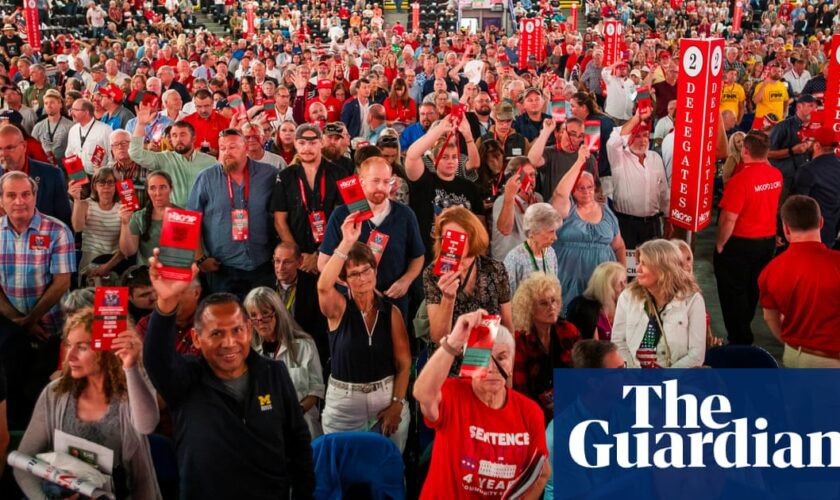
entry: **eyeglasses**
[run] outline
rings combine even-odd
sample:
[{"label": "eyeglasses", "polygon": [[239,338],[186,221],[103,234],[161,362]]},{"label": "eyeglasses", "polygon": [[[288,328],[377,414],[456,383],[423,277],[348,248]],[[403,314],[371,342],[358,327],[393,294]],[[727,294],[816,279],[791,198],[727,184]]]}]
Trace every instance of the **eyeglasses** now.
[{"label": "eyeglasses", "polygon": [[23,144],[22,142],[18,142],[18,143],[11,145],[3,147],[0,147],[0,152],[7,153],[9,153],[13,151],[18,147]]},{"label": "eyeglasses", "polygon": [[111,143],[112,147],[125,147],[129,146],[130,142],[131,141],[120,141],[116,142],[113,142]]},{"label": "eyeglasses", "polygon": [[390,186],[397,182],[395,178],[391,177],[386,179],[363,179],[362,182],[367,185],[376,186]]},{"label": "eyeglasses", "polygon": [[101,179],[96,181],[95,180],[95,184],[101,186],[114,186],[116,182],[114,179]]},{"label": "eyeglasses", "polygon": [[276,315],[273,311],[263,315],[258,315],[254,314],[250,315],[250,319],[254,322],[259,323],[269,323]]},{"label": "eyeglasses", "polygon": [[560,305],[560,301],[556,298],[551,298],[549,299],[542,299],[535,302],[537,306],[538,306],[545,309],[553,306],[557,306]]},{"label": "eyeglasses", "polygon": [[568,136],[573,139],[580,139],[584,138],[584,134],[582,133],[572,132],[567,129],[564,129]]},{"label": "eyeglasses", "polygon": [[374,271],[373,267],[369,266],[361,271],[353,272],[355,273],[350,273],[346,275],[347,280],[357,280],[366,275]]}]

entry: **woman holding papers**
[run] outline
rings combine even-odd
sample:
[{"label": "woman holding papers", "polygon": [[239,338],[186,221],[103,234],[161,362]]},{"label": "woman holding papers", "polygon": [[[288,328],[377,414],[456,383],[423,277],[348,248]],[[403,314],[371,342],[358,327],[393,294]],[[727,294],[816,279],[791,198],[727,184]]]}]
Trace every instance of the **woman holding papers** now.
[{"label": "woman holding papers", "polygon": [[[390,438],[402,451],[406,443],[410,415],[406,400],[411,360],[408,338],[400,310],[376,292],[377,260],[368,246],[358,241],[362,222],[356,222],[357,212],[348,215],[341,227],[342,239],[323,269],[317,284],[320,307],[328,322],[331,363],[331,373],[326,392],[322,423],[324,433],[374,430]],[[339,278],[347,284],[347,295],[340,293],[335,287]]]},{"label": "woman holding papers", "polygon": [[[67,319],[64,326],[65,358],[61,376],[43,390],[38,400],[28,427],[17,451],[31,456],[50,451],[77,454],[91,458],[100,466],[100,471],[110,473],[113,491],[118,498],[147,499],[161,498],[147,440],[144,435],[153,432],[159,420],[159,412],[154,391],[138,363],[143,344],[134,332],[126,331],[113,340],[112,351],[93,351],[91,342],[94,318],[93,309],[86,308]],[[41,480],[23,470],[15,469],[15,478],[26,497],[30,499],[47,499]],[[59,433],[68,434],[74,442],[89,442],[100,453],[83,449],[83,444],[70,449],[56,449]],[[111,461],[103,457],[101,451],[103,447],[114,453]]]},{"label": "woman holding papers", "polygon": [[617,303],[611,340],[618,348],[628,367],[637,368],[689,368],[701,366],[705,358],[706,338],[706,316],[704,299],[692,275],[684,267],[684,258],[679,248],[670,241],[659,239],[646,242],[637,249],[636,280],[628,286],[620,296]]},{"label": "woman holding papers", "polygon": [[436,433],[428,475],[420,499],[447,499],[480,498],[520,492],[521,496],[510,497],[531,500],[539,498],[550,475],[543,412],[535,402],[507,386],[508,375],[513,371],[515,348],[514,338],[506,328],[499,326],[492,350],[492,358],[486,372],[477,370],[472,378],[448,377],[454,359],[463,351],[472,330],[480,324],[484,310],[478,310],[457,318],[450,334],[440,340],[441,348],[435,352],[417,377],[413,392],[426,422]]}]

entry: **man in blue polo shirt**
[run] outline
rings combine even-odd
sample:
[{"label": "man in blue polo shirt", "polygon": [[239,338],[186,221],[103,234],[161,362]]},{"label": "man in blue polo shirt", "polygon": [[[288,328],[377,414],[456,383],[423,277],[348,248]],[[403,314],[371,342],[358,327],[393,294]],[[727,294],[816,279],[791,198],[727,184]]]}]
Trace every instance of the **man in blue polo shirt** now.
[{"label": "man in blue polo shirt", "polygon": [[433,102],[423,102],[419,107],[419,117],[418,121],[406,128],[400,135],[400,146],[402,152],[406,151],[413,143],[427,132],[431,126],[438,118],[438,112]]},{"label": "man in blue polo shirt", "polygon": [[[392,300],[401,310],[405,318],[408,311],[408,297],[407,292],[411,284],[422,271],[425,251],[416,217],[412,210],[404,204],[389,200],[392,172],[390,164],[383,157],[372,157],[363,162],[357,170],[364,193],[374,215],[372,219],[363,222],[359,241],[367,243],[371,247],[378,260],[377,275],[377,289]],[[350,212],[346,204],[336,207],[329,219],[328,225],[324,239],[319,249],[320,253],[318,263],[319,270],[323,268],[342,239],[340,227]]]}]

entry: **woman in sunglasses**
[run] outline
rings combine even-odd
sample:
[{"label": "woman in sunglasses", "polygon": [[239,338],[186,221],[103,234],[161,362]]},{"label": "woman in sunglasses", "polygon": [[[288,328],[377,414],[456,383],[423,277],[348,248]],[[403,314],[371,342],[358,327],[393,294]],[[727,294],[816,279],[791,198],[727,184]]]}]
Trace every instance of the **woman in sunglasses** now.
[{"label": "woman in sunglasses", "polygon": [[[362,222],[356,222],[356,213],[350,213],[341,226],[342,239],[325,266],[318,281],[318,292],[320,307],[328,322],[331,362],[331,373],[328,383],[322,420],[324,433],[347,431],[376,431],[388,437],[403,451],[406,442],[410,415],[406,400],[411,359],[405,325],[400,310],[376,292],[377,261],[369,246],[358,241]],[[335,287],[339,279],[346,283],[347,293],[342,295]]]}]

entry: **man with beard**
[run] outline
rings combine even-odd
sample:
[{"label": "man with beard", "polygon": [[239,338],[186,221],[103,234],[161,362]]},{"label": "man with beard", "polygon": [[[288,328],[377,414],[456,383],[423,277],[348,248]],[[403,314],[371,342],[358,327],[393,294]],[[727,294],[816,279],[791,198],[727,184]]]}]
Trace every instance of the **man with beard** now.
[{"label": "man with beard", "polygon": [[197,111],[183,119],[192,125],[195,132],[194,147],[204,150],[215,157],[218,150],[219,133],[227,128],[229,120],[215,110],[212,95],[208,90],[204,89],[196,91],[192,101]]},{"label": "man with beard", "polygon": [[[318,80],[317,89],[317,96],[306,103],[306,119],[310,120],[310,107],[316,103],[320,103],[324,105],[326,109],[328,121],[333,122],[340,120],[342,104],[339,100],[332,96],[333,81],[328,79]],[[302,94],[299,89],[298,95]]]},{"label": "man with beard", "polygon": [[769,64],[770,70],[765,80],[757,84],[753,93],[752,99],[755,105],[755,120],[762,119],[767,115],[771,113],[778,117],[784,117],[786,112],[789,96],[787,84],[782,79],[782,69],[775,61]]},{"label": "man with beard", "polygon": [[[558,123],[551,119],[547,119],[540,134],[532,145],[528,155],[529,160],[534,167],[539,169],[540,187],[539,191],[544,200],[550,200],[558,183],[578,159],[578,151],[584,140],[584,123],[580,118],[570,117],[563,123]],[[595,158],[591,156],[586,160],[585,170],[595,175]],[[548,139],[551,135],[555,135],[555,144],[551,146],[546,146]]]},{"label": "man with beard", "polygon": [[[364,194],[373,213],[373,217],[362,225],[359,241],[365,242],[373,249],[378,261],[377,272],[377,289],[394,302],[401,310],[404,316],[408,313],[408,290],[411,284],[422,271],[425,251],[416,217],[412,209],[401,203],[389,200],[392,174],[392,166],[383,157],[373,157],[362,162],[358,169],[358,174]],[[327,264],[342,239],[341,226],[349,214],[347,205],[337,206],[330,217],[324,240],[319,249],[318,267],[320,271]]]},{"label": "man with beard", "polygon": [[346,172],[322,156],[322,149],[324,142],[321,129],[313,124],[305,123],[297,127],[295,134],[295,145],[298,161],[279,173],[272,197],[271,210],[274,214],[274,226],[282,242],[298,244],[303,257],[301,271],[317,274],[317,250],[324,237],[327,222],[336,206],[343,203],[337,187],[337,181],[347,176]]},{"label": "man with beard", "polygon": [[226,129],[219,136],[219,163],[202,171],[198,175],[186,205],[187,209],[203,213],[201,233],[204,253],[195,262],[206,275],[209,293],[230,292],[242,298],[255,286],[274,286],[272,256],[275,238],[270,223],[269,209],[272,192],[277,176],[276,169],[269,165],[251,160],[247,156],[246,139],[237,129]]},{"label": "man with beard", "polygon": [[510,102],[502,101],[495,106],[495,119],[492,126],[489,129],[477,142],[477,147],[480,148],[482,143],[491,140],[498,141],[504,152],[504,160],[506,164],[513,157],[525,155],[529,151],[530,145],[528,140],[512,128],[515,113],[513,105]]},{"label": "man with beard", "polygon": [[495,122],[491,117],[492,105],[492,100],[488,92],[480,91],[473,100],[473,106],[474,110],[465,114],[466,118],[469,123],[473,137],[480,138],[488,134]]},{"label": "man with beard", "polygon": [[814,141],[807,139],[803,141],[801,134],[807,130],[811,121],[811,115],[817,108],[817,101],[815,97],[805,93],[796,100],[795,113],[777,124],[770,133],[770,150],[768,154],[768,158],[773,166],[780,170],[783,176],[784,186],[782,197],[783,202],[786,197],[798,169],[810,161]]},{"label": "man with beard", "polygon": [[[619,129],[614,130],[607,143],[607,151],[612,170],[614,211],[618,219],[621,234],[625,241],[627,249],[634,249],[644,242],[661,237],[660,215],[669,209],[670,191],[662,158],[659,154],[649,149],[649,121],[651,117],[651,109],[637,110],[633,117]],[[665,235],[669,235],[671,229],[667,229]]]},{"label": "man with beard", "polygon": [[58,164],[64,159],[68,138],[69,129],[73,126],[73,122],[61,114],[63,103],[62,95],[56,90],[52,89],[44,95],[44,109],[46,117],[35,125],[32,132],[32,136],[41,143],[47,156],[51,158],[54,164]]},{"label": "man with beard", "polygon": [[161,170],[167,173],[172,179],[173,184],[170,199],[173,204],[181,207],[185,205],[198,175],[202,171],[216,164],[216,159],[207,154],[195,150],[194,145],[195,130],[189,122],[183,120],[175,122],[170,129],[169,140],[175,151],[153,152],[144,148],[144,130],[157,114],[152,107],[140,103],[136,119],[137,123],[133,131],[128,152],[131,159],[138,164],[149,170]]},{"label": "man with beard", "polygon": [[323,139],[322,156],[344,170],[346,176],[352,175],[355,171],[355,166],[352,160],[348,154],[350,147],[349,134],[342,122],[336,122],[325,125],[323,132]]},{"label": "man with beard", "polygon": [[406,128],[400,136],[400,147],[402,151],[406,151],[416,140],[425,135],[433,123],[438,120],[438,112],[433,102],[423,102],[419,108],[419,120],[410,126]]}]

